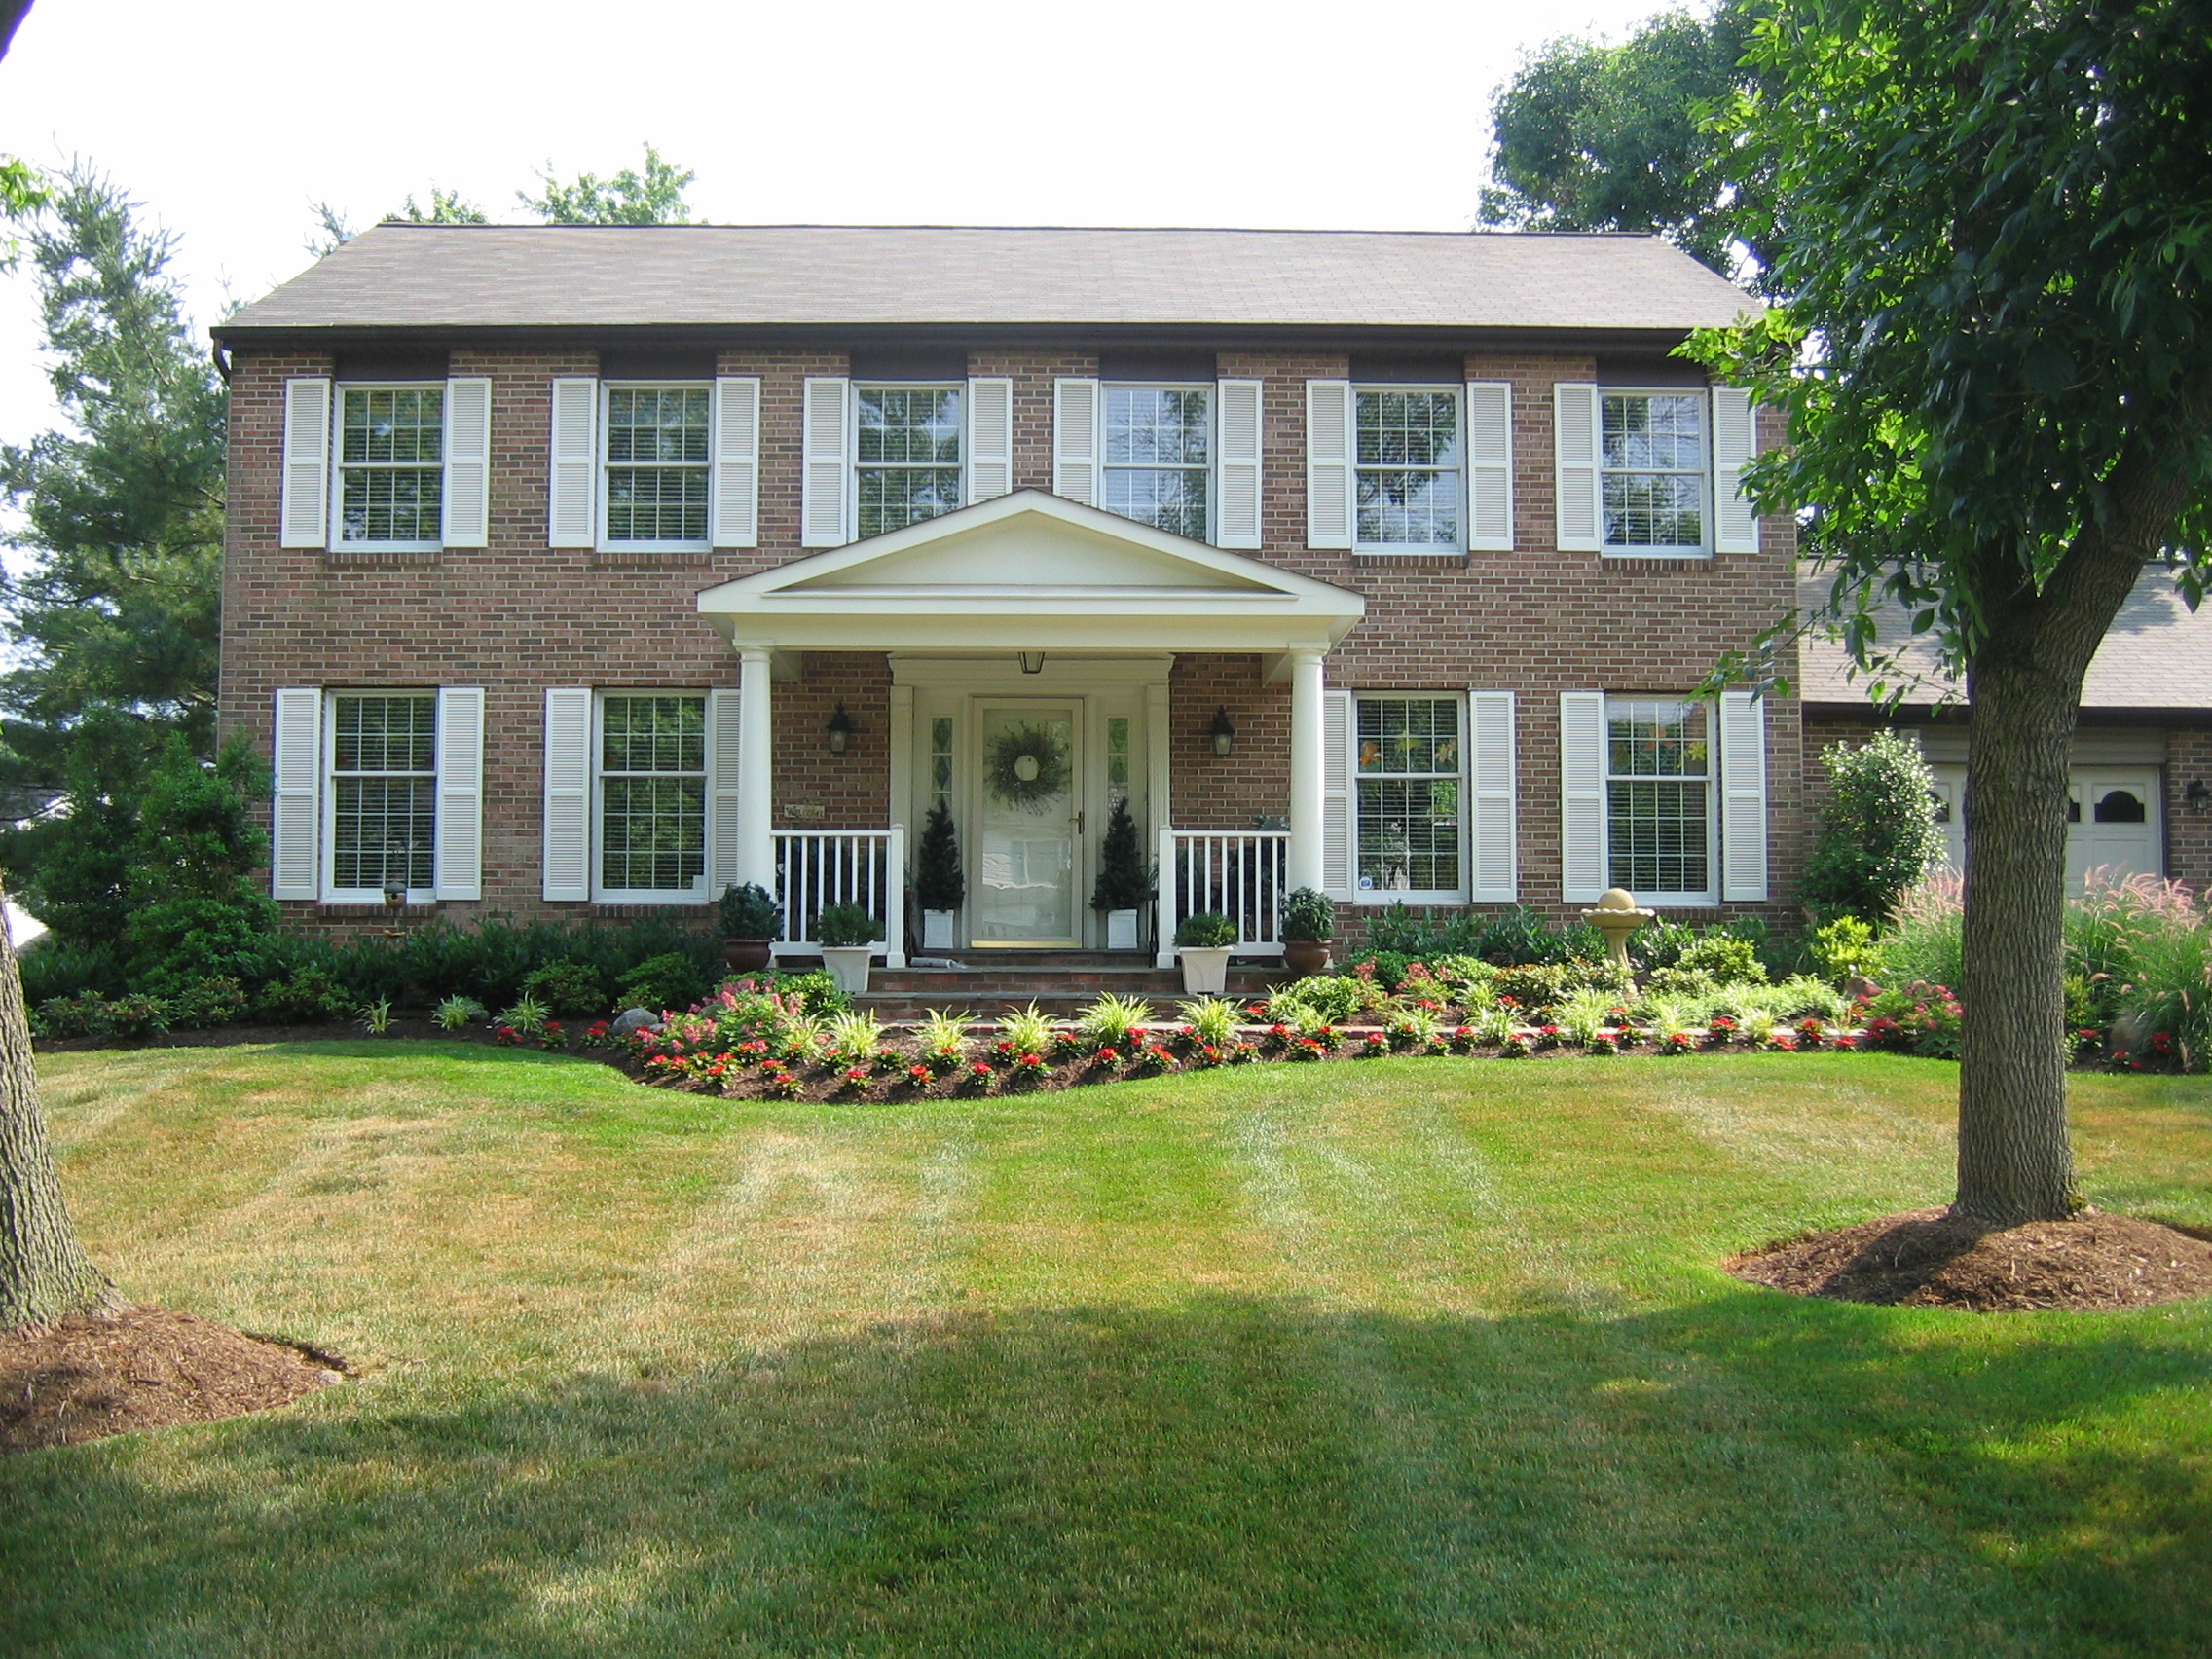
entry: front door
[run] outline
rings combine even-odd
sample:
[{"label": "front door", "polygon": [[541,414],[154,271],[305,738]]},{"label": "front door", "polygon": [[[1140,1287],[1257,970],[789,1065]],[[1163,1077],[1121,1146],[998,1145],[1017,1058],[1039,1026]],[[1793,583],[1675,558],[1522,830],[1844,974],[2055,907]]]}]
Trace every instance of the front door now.
[{"label": "front door", "polygon": [[1080,704],[985,701],[977,709],[975,869],[971,884],[971,944],[978,946],[1073,946],[1081,943],[1078,884],[1081,822]]}]

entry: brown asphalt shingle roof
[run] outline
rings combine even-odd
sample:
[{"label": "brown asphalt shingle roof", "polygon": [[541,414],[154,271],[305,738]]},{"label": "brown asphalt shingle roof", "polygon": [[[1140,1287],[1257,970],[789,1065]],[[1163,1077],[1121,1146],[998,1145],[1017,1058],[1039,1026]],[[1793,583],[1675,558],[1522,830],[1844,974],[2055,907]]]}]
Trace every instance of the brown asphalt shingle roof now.
[{"label": "brown asphalt shingle roof", "polygon": [[[2212,710],[2212,599],[2193,614],[2182,599],[2170,570],[2156,565],[2145,570],[2101,645],[2085,678],[2082,707],[2092,710]],[[1825,639],[1807,639],[1801,645],[1802,699],[1808,704],[1866,705],[1870,681],[1849,679],[1848,659],[1840,645]],[[1905,694],[1906,703],[1921,704],[1960,698],[1963,687],[1936,670],[1936,649],[1926,635],[1906,645],[1901,666],[1921,682]],[[1881,645],[1909,640],[1909,615],[1903,607],[1889,603],[1879,609]],[[1833,574],[1799,568],[1799,604],[1808,609],[1825,600]]]},{"label": "brown asphalt shingle roof", "polygon": [[1674,331],[1731,322],[1757,305],[1729,282],[1664,241],[1641,236],[1177,230],[789,226],[559,227],[391,225],[379,225],[224,322],[218,335],[264,329],[474,328],[669,325],[1043,324],[1413,327]]}]

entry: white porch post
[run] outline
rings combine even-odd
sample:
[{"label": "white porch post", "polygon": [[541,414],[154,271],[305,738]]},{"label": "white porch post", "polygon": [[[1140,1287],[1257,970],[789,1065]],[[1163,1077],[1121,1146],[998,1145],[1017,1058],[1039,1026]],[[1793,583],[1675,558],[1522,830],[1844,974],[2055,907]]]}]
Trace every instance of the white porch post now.
[{"label": "white porch post", "polygon": [[741,646],[740,772],[737,810],[737,880],[759,885],[773,897],[777,893],[772,810],[773,732],[771,694],[771,652],[764,647]]},{"label": "white porch post", "polygon": [[1291,651],[1291,684],[1289,827],[1286,877],[1290,889],[1323,886],[1324,701],[1323,653],[1316,650]]}]

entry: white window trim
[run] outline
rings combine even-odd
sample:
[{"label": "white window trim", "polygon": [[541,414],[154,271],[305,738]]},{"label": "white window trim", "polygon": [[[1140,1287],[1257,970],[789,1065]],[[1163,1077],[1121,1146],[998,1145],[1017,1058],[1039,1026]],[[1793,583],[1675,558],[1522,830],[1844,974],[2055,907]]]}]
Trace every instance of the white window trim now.
[{"label": "white window trim", "polygon": [[[1468,764],[1470,712],[1464,691],[1419,689],[1368,688],[1351,691],[1346,734],[1348,793],[1347,807],[1348,870],[1352,903],[1382,908],[1396,904],[1441,906],[1468,904],[1470,889],[1465,881],[1470,874],[1471,779]],[[1363,780],[1387,778],[1396,774],[1363,774],[1359,768],[1359,713],[1362,700],[1384,698],[1451,701],[1457,706],[1459,734],[1459,805],[1456,840],[1462,886],[1453,890],[1400,890],[1367,889],[1360,887],[1360,788]]]},{"label": "white window trim", "polygon": [[1206,401],[1207,461],[1204,467],[1206,498],[1206,529],[1204,545],[1218,545],[1220,529],[1219,479],[1220,456],[1218,382],[1132,381],[1100,381],[1098,416],[1096,503],[1101,511],[1114,512],[1105,503],[1107,475],[1112,471],[1163,470],[1199,470],[1192,467],[1150,468],[1107,461],[1107,398],[1114,389],[1202,393]]},{"label": "white window trim", "polygon": [[1716,908],[1722,902],[1719,889],[1723,852],[1720,818],[1723,804],[1720,714],[1717,700],[1652,692],[1604,692],[1605,702],[1601,804],[1606,881],[1613,886],[1611,866],[1611,789],[1615,782],[1679,782],[1688,780],[1648,773],[1626,778],[1612,773],[1610,763],[1610,706],[1615,700],[1694,703],[1703,707],[1707,714],[1708,769],[1704,780],[1706,796],[1708,890],[1694,895],[1630,889],[1638,904],[1656,909]]},{"label": "white window trim", "polygon": [[[713,827],[714,737],[709,688],[618,686],[593,690],[588,779],[589,867],[591,900],[595,903],[632,905],[699,905],[707,903],[714,866]],[[608,697],[696,697],[702,701],[706,744],[701,774],[704,846],[701,873],[692,888],[630,890],[604,886],[604,711]]]},{"label": "white window trim", "polygon": [[[1351,381],[1350,385],[1349,495],[1347,505],[1352,553],[1366,559],[1431,559],[1459,557],[1467,553],[1471,505],[1467,495],[1468,446],[1464,383],[1410,383]],[[1358,476],[1363,469],[1358,461],[1358,398],[1362,392],[1448,392],[1453,396],[1462,458],[1457,468],[1459,533],[1456,541],[1451,544],[1368,543],[1359,539]]]},{"label": "white window trim", "polygon": [[[1593,441],[1595,467],[1595,511],[1600,556],[1621,560],[1712,559],[1714,553],[1715,513],[1714,437],[1711,398],[1709,387],[1680,386],[1665,387],[1628,386],[1598,383],[1596,389]],[[1604,484],[1608,472],[1649,471],[1654,469],[1608,468],[1604,459],[1604,399],[1616,395],[1658,396],[1689,396],[1698,406],[1701,425],[1700,514],[1702,542],[1662,547],[1616,546],[1605,542]]]},{"label": "white window trim", "polygon": [[[846,522],[850,532],[847,541],[864,539],[860,519],[859,481],[863,467],[859,453],[861,396],[864,390],[950,390],[960,394],[960,429],[959,497],[954,512],[972,502],[970,465],[974,448],[969,426],[973,402],[968,380],[933,380],[853,379],[847,382],[847,429],[849,449],[846,463]],[[871,463],[878,469],[886,463]]]},{"label": "white window trim", "polygon": [[[598,384],[597,424],[594,462],[597,550],[603,553],[710,552],[713,548],[715,477],[715,379],[701,380],[601,380]],[[695,539],[611,540],[608,532],[609,494],[608,484],[611,396],[616,390],[701,390],[708,398],[708,457],[701,470],[707,485],[707,535]]]},{"label": "white window trim", "polygon": [[[336,702],[345,697],[417,697],[431,703],[433,735],[437,730],[437,687],[423,686],[346,686],[324,688],[321,714],[320,769],[318,783],[322,800],[318,837],[321,893],[319,903],[330,905],[385,904],[385,889],[340,889],[331,884],[336,866],[335,835],[339,775],[336,768]],[[406,889],[405,903],[410,905],[430,904],[436,901],[435,883],[440,827],[437,815],[441,760],[434,736],[430,780],[432,794],[431,886]]]},{"label": "white window trim", "polygon": [[[443,535],[427,539],[404,540],[350,540],[344,538],[344,415],[347,392],[354,390],[436,390],[440,395],[440,518],[443,523],[443,501],[447,481],[447,430],[445,406],[448,385],[447,379],[395,381],[341,381],[333,382],[330,416],[328,477],[328,549],[334,552],[431,552],[443,550]],[[383,902],[380,889],[376,901]]]}]

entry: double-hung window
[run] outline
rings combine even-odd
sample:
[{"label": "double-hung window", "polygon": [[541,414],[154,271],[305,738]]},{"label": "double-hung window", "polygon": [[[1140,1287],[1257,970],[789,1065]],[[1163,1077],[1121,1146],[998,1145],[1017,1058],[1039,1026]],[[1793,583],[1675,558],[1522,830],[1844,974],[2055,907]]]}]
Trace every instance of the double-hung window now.
[{"label": "double-hung window", "polygon": [[883,385],[855,387],[855,521],[858,536],[867,537],[954,511],[961,505],[963,491],[963,388],[950,386]]},{"label": "double-hung window", "polygon": [[441,546],[445,453],[445,388],[442,384],[418,386],[368,384],[338,387],[337,452],[338,487],[333,493],[332,545],[366,550],[429,550]]},{"label": "double-hung window", "polygon": [[426,899],[435,884],[437,768],[437,694],[425,689],[418,692],[334,692],[329,695],[327,897],[335,901],[378,902],[388,889],[402,889],[418,901]]},{"label": "double-hung window", "polygon": [[1610,697],[1606,701],[1606,810],[1608,869],[1610,884],[1638,893],[1696,902],[1714,898],[1712,711],[1708,704],[1692,700]]},{"label": "double-hung window", "polygon": [[606,693],[600,698],[597,768],[599,887],[602,898],[693,901],[704,895],[707,858],[707,728],[705,696],[699,694]]},{"label": "double-hung window", "polygon": [[1380,551],[1455,550],[1464,548],[1460,391],[1456,388],[1368,387],[1354,388],[1355,546]]},{"label": "double-hung window", "polygon": [[1601,496],[1604,547],[1637,553],[1702,552],[1707,548],[1706,506],[1708,492],[1707,398],[1702,391],[1639,391],[1604,389],[1600,392],[1601,445]]},{"label": "double-hung window", "polygon": [[1456,695],[1362,694],[1356,699],[1355,770],[1356,884],[1360,892],[1433,902],[1456,902],[1463,897],[1462,700]]},{"label": "double-hung window", "polygon": [[710,444],[710,387],[701,384],[647,385],[608,384],[603,387],[603,543],[610,548],[640,551],[704,549],[709,545]]},{"label": "double-hung window", "polygon": [[1209,538],[1212,449],[1211,388],[1202,387],[1150,387],[1108,384],[1103,388],[1102,505],[1111,512],[1199,542]]}]

